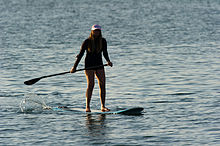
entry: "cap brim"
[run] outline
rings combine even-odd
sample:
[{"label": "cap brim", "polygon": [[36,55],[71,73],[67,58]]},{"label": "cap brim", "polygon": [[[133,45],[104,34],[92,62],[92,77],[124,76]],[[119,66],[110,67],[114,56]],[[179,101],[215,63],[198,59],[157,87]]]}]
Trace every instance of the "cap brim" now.
[{"label": "cap brim", "polygon": [[98,28],[92,28],[94,29],[90,29],[93,30],[102,30]]}]

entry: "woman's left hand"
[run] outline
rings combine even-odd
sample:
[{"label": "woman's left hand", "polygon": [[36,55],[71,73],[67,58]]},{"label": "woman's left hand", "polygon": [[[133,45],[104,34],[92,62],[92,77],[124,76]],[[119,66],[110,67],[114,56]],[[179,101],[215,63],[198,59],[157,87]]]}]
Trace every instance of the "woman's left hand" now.
[{"label": "woman's left hand", "polygon": [[108,61],[107,65],[112,67],[113,65],[114,64],[110,61]]}]

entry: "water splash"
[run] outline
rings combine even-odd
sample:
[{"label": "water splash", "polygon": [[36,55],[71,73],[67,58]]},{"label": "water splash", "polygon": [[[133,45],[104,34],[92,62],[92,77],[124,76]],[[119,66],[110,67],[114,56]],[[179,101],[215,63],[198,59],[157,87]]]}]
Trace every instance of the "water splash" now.
[{"label": "water splash", "polygon": [[34,94],[30,94],[28,95],[23,99],[22,100],[20,103],[20,108],[21,112],[26,113],[37,113],[41,112],[46,109],[50,109],[51,107],[47,105],[46,104],[44,98],[38,95]]}]

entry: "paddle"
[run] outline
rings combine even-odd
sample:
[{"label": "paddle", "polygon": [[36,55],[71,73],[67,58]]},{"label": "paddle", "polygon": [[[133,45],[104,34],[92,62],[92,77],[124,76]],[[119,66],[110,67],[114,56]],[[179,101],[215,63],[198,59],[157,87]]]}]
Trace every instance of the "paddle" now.
[{"label": "paddle", "polygon": [[[56,76],[61,75],[63,75],[71,72],[69,71],[65,72],[49,75],[45,76],[44,76],[37,78],[32,79],[24,82],[25,85],[32,85],[39,81],[40,80],[44,78]],[[101,67],[107,66],[107,64],[103,64],[105,65],[96,66],[82,69],[75,70],[77,71],[75,72],[80,71],[92,69],[95,69]]]}]

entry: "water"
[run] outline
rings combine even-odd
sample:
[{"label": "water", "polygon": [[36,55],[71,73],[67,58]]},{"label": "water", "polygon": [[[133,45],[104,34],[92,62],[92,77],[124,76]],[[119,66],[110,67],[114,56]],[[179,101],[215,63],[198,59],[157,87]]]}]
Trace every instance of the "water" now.
[{"label": "water", "polygon": [[[220,106],[220,42],[220,2],[216,0],[185,0],[181,1],[175,0],[161,0],[157,1],[131,0],[123,1],[117,0],[107,1],[95,0],[66,0],[62,1],[56,0],[25,0],[9,1],[0,0],[0,30],[1,65],[0,82],[0,145],[220,145]],[[31,86],[27,86],[22,83],[29,79],[70,70],[83,40],[88,37],[92,24],[100,24],[103,28],[103,36],[107,39],[110,58],[114,64],[114,68],[106,67],[107,83],[107,107],[113,110],[119,108],[138,106],[146,108],[142,116],[105,115],[107,116],[63,113],[45,110],[37,112],[24,113],[20,111],[20,102],[27,97],[43,98],[48,106],[70,105],[85,108],[85,100],[86,80],[83,72],[44,79]],[[98,85],[96,83],[91,105],[93,109],[100,109]],[[78,68],[83,68],[83,58],[82,60]]]}]

